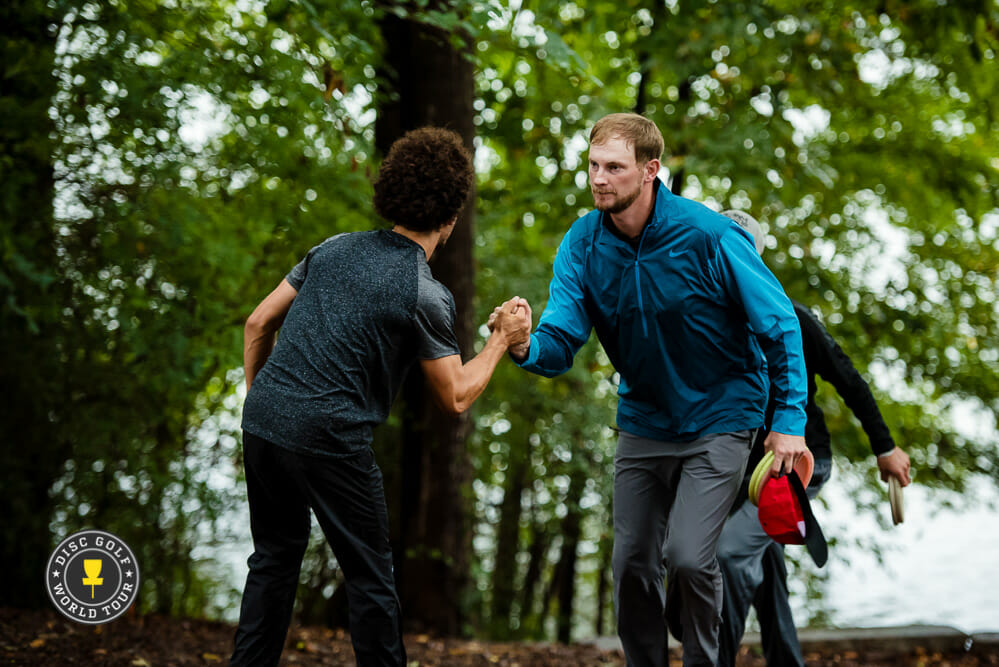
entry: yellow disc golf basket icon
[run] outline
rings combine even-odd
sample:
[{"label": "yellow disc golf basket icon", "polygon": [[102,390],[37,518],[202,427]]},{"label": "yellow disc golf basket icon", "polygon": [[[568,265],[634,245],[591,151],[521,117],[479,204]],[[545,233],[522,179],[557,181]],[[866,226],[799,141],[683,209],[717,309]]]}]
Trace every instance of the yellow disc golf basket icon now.
[{"label": "yellow disc golf basket icon", "polygon": [[102,570],[102,559],[84,559],[83,563],[85,572],[87,576],[82,579],[83,585],[91,587],[91,596],[93,600],[95,596],[94,587],[102,584],[104,579],[99,576]]}]

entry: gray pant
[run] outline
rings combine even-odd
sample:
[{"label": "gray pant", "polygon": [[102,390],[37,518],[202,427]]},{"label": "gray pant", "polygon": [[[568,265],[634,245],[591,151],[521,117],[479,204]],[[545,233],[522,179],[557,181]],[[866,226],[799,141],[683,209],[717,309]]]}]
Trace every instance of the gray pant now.
[{"label": "gray pant", "polygon": [[[747,499],[725,524],[718,545],[718,559],[724,578],[723,624],[720,634],[719,667],[732,667],[744,633],[746,620],[750,606],[756,607],[761,629],[761,639],[768,665],[775,666],[805,665],[788,599],[782,545],[775,542],[764,532],[757,515],[757,508]],[[831,474],[831,461],[827,459],[816,460],[812,478],[806,491],[809,498],[814,499]]]},{"label": "gray pant", "polygon": [[722,580],[716,556],[717,542],[729,510],[736,497],[749,454],[753,431],[709,435],[691,443],[658,443],[622,432],[615,461],[613,573],[618,629],[629,667],[668,666],[667,626],[683,644],[683,665],[715,665],[722,608]]}]

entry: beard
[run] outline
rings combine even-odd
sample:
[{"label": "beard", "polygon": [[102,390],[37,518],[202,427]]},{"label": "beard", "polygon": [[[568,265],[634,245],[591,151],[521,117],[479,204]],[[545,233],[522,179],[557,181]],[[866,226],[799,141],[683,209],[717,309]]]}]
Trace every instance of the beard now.
[{"label": "beard", "polygon": [[622,195],[615,195],[611,201],[606,203],[600,203],[597,199],[597,193],[593,191],[594,197],[594,206],[599,211],[611,214],[616,214],[625,210],[633,204],[639,196],[641,191],[641,182],[633,190]]}]

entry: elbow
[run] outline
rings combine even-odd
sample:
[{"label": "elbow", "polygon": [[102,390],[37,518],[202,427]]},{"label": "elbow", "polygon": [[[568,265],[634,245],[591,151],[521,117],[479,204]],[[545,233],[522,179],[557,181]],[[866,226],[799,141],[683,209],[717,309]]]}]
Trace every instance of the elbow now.
[{"label": "elbow", "polygon": [[454,399],[446,402],[441,406],[444,413],[451,417],[457,417],[469,409],[472,405],[472,401]]},{"label": "elbow", "polygon": [[247,320],[244,326],[244,336],[245,340],[255,340],[265,336],[271,329],[271,324],[267,319],[263,317],[255,310]]},{"label": "elbow", "polygon": [[451,417],[457,417],[470,407],[471,402],[463,400],[457,394],[445,391],[443,393],[439,388],[431,386],[431,394],[433,398],[433,402],[444,415]]},{"label": "elbow", "polygon": [[437,396],[437,403],[443,413],[450,417],[456,417],[467,411],[474,402],[475,398],[463,397],[458,394],[453,394],[449,396]]},{"label": "elbow", "polygon": [[250,320],[248,320],[244,326],[244,341],[249,342],[255,340],[260,337],[261,331],[259,327]]},{"label": "elbow", "polygon": [[244,325],[244,335],[249,338],[256,334],[259,334],[263,329],[260,319],[254,311],[247,319]]}]

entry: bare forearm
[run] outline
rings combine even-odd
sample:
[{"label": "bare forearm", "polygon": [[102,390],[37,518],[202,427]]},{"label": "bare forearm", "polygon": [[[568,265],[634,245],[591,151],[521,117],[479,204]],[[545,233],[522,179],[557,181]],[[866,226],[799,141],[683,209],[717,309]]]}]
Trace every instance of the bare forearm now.
[{"label": "bare forearm", "polygon": [[267,360],[274,346],[275,336],[274,332],[268,332],[248,326],[244,331],[244,367],[246,386],[248,391],[255,377]]},{"label": "bare forearm", "polygon": [[253,380],[271,354],[276,340],[276,336],[297,294],[297,290],[285,279],[253,310],[244,327],[244,368],[247,390],[251,385]]},{"label": "bare forearm", "polygon": [[472,359],[462,366],[461,380],[456,388],[455,404],[456,412],[461,413],[468,409],[482,393],[487,385],[499,361],[506,355],[507,349],[506,339],[502,335],[492,334],[483,349]]},{"label": "bare forearm", "polygon": [[489,322],[492,332],[484,347],[473,359],[463,364],[457,354],[435,359],[424,360],[420,362],[432,394],[442,409],[452,414],[459,414],[467,410],[485,389],[498,363],[506,354],[509,347],[526,341],[530,331],[530,309],[525,299],[514,297],[495,310]]}]

